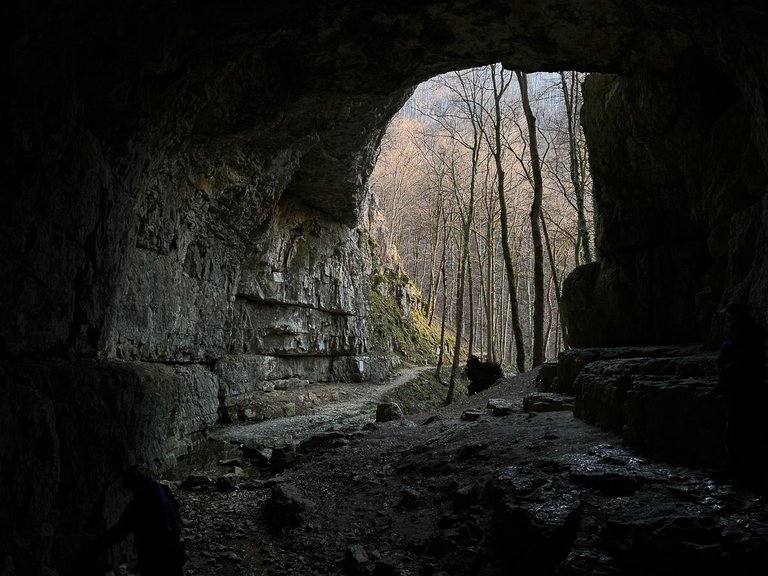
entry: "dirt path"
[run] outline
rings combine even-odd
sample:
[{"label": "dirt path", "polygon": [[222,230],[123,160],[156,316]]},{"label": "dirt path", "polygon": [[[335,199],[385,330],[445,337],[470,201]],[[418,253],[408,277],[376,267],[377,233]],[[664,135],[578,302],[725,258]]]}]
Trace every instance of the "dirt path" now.
[{"label": "dirt path", "polygon": [[299,415],[243,424],[230,424],[213,428],[208,435],[211,440],[235,443],[248,443],[270,445],[278,438],[289,435],[297,442],[332,428],[337,429],[353,425],[359,425],[374,421],[376,405],[385,394],[406,384],[420,373],[426,371],[434,372],[434,367],[424,366],[402,368],[394,379],[378,384],[343,383],[314,386],[311,390],[318,398],[336,397],[340,400],[321,404],[310,414]]}]

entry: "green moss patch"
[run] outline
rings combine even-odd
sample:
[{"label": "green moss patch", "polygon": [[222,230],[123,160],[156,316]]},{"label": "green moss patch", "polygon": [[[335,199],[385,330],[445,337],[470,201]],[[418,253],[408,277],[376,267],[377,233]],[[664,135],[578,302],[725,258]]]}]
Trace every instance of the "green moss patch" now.
[{"label": "green moss patch", "polygon": [[[447,385],[440,384],[434,377],[434,368],[426,368],[413,379],[385,395],[382,399],[383,402],[397,402],[405,415],[426,412],[443,406],[447,395]],[[462,377],[456,383],[455,398],[466,395],[468,382]],[[450,367],[443,367],[441,374],[444,382],[448,382],[450,375]]]}]

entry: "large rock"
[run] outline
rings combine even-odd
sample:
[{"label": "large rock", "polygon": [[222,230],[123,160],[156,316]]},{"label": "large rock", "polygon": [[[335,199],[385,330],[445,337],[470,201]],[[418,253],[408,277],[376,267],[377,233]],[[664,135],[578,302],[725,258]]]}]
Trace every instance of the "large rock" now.
[{"label": "large rock", "polygon": [[596,209],[599,214],[596,241],[601,261],[579,268],[563,282],[563,313],[567,323],[569,345],[576,347],[640,345],[707,340],[712,346],[722,337],[716,311],[733,298],[749,302],[761,323],[766,324],[764,221],[767,154],[762,139],[741,136],[765,113],[743,89],[757,79],[751,75],[744,81],[726,72],[735,63],[723,53],[704,60],[687,48],[669,54],[667,61],[628,77],[590,76],[584,84],[585,105],[581,114],[590,152]]},{"label": "large rock", "polygon": [[[723,465],[725,454],[725,405],[721,394],[717,392],[716,359],[715,354],[699,351],[695,353],[689,348],[607,349],[601,358],[598,350],[565,352],[562,357],[574,356],[585,362],[574,382],[575,402],[574,415],[588,423],[612,430],[621,435],[629,446],[650,457],[677,464],[716,468]],[[648,355],[639,354],[644,350]]]},{"label": "large rock", "polygon": [[717,367],[712,353],[702,349],[700,344],[636,347],[580,348],[562,351],[558,356],[557,371],[558,392],[569,394],[574,394],[574,384],[576,379],[585,367],[594,362],[621,359],[641,358],[662,359],[661,364],[666,365],[664,374],[672,374],[679,370],[678,375],[701,375],[712,376],[716,374]]},{"label": "large rock", "polygon": [[398,420],[403,418],[403,412],[399,404],[392,402],[387,402],[378,405],[376,409],[376,422],[388,422]]},{"label": "large rock", "polygon": [[626,424],[623,437],[629,446],[657,460],[679,464],[716,469],[721,468],[726,460],[726,409],[722,396],[716,391],[716,381],[691,378],[679,380],[670,379],[637,378],[627,392],[626,405]]},{"label": "large rock", "polygon": [[498,547],[498,553],[506,566],[528,574],[551,574],[557,564],[565,558],[576,536],[582,505],[582,493],[557,478],[545,482],[540,479],[519,478],[517,469],[512,467],[506,469],[500,476],[492,481],[488,489],[493,511],[493,539]]},{"label": "large rock", "polygon": [[[117,520],[125,501],[125,491],[119,488],[121,472],[131,463],[145,463],[154,471],[162,471],[174,465],[179,457],[191,453],[203,440],[202,432],[216,420],[217,389],[216,376],[201,366],[170,366],[112,361],[68,363],[59,362],[7,363],[0,368],[0,417],[4,430],[14,430],[13,442],[0,441],[0,477],[3,486],[0,503],[0,558],[13,558],[16,574],[36,574],[55,560],[61,573],[74,573],[83,568],[76,557],[86,532],[97,532]],[[39,540],[42,533],[49,534],[47,541]]]}]

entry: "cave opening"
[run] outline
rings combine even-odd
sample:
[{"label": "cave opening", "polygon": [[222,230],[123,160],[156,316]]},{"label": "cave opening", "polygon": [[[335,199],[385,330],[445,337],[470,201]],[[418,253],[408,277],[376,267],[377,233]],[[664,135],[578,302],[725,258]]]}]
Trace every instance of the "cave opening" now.
[{"label": "cave opening", "polygon": [[[462,357],[475,353],[515,370],[527,365],[533,349],[535,273],[541,274],[543,312],[539,338],[544,341],[542,358],[552,360],[567,346],[558,308],[562,281],[574,267],[595,260],[595,229],[588,154],[580,120],[582,72],[526,74],[518,80],[515,73],[498,64],[443,74],[421,84],[388,125],[370,182],[374,203],[383,215],[383,223],[373,230],[381,261],[404,270],[422,296],[422,312],[430,322],[447,323],[455,331],[456,285],[463,247],[462,228],[469,217],[469,254],[465,268],[466,279]],[[532,169],[529,127],[521,100],[520,81],[525,81],[527,101],[535,127],[537,170]],[[533,234],[529,214],[539,178],[538,224]],[[514,322],[526,342],[516,351]],[[514,299],[509,296],[510,282],[517,287]],[[532,236],[543,246],[536,252],[533,247]],[[512,271],[506,261],[505,246]],[[440,274],[445,266],[447,278]]]},{"label": "cave opening", "polygon": [[[562,281],[560,317],[545,315],[543,352],[524,350],[529,361],[552,359],[566,339],[555,328],[565,323],[570,351],[527,376],[542,376],[528,408],[496,402],[445,417],[363,431],[329,430],[292,475],[241,485],[236,463],[229,462],[191,522],[202,571],[325,573],[508,573],[509,565],[528,573],[641,573],[683,570],[742,572],[766,560],[764,511],[752,489],[712,476],[724,459],[725,409],[715,389],[718,347],[725,333],[718,311],[730,303],[744,304],[762,327],[768,322],[768,144],[765,8],[757,1],[721,4],[639,2],[513,2],[509,0],[405,3],[286,2],[265,6],[242,2],[214,9],[202,2],[127,2],[118,7],[40,2],[3,6],[8,54],[0,100],[3,169],[0,178],[0,511],[0,574],[100,573],[83,537],[117,516],[127,496],[119,484],[120,472],[138,461],[168,471],[201,448],[217,423],[262,415],[285,416],[313,404],[324,384],[359,383],[382,378],[393,368],[395,348],[417,358],[419,346],[399,322],[418,300],[398,270],[375,270],[373,254],[387,246],[356,225],[374,214],[366,187],[385,128],[417,81],[502,60],[506,70],[586,70],[580,121],[589,150],[594,210],[585,210],[594,261],[574,248],[560,252],[579,264]],[[498,297],[493,322],[482,320],[484,307],[492,311],[487,252],[470,243],[474,267],[474,350],[509,363],[517,356]],[[404,269],[432,303],[441,292],[422,260],[410,259],[425,234],[392,218]],[[267,497],[308,522],[262,540],[258,523]],[[397,209],[404,222],[418,213],[413,204]],[[548,393],[572,396],[554,411]],[[547,232],[553,234],[554,210],[545,204]],[[320,484],[308,478],[311,470],[329,473]],[[220,511],[237,506],[239,525]],[[493,169],[477,183],[493,189]],[[371,318],[393,320],[371,332]],[[530,431],[519,438],[509,421]],[[470,239],[492,235],[478,226]],[[187,492],[191,504],[205,489]],[[501,275],[492,281],[504,297]]]}]

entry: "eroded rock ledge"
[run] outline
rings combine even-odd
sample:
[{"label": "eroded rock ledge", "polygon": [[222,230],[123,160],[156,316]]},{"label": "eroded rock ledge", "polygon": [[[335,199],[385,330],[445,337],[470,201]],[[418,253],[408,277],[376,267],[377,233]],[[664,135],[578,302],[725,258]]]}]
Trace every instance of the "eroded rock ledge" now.
[{"label": "eroded rock ledge", "polygon": [[717,469],[724,467],[726,426],[724,397],[717,389],[717,354],[696,345],[684,346],[631,347],[605,349],[579,349],[562,352],[555,366],[551,365],[542,373],[541,388],[574,396],[574,415],[587,423],[608,429],[622,436],[628,446],[649,457],[674,464]]}]

